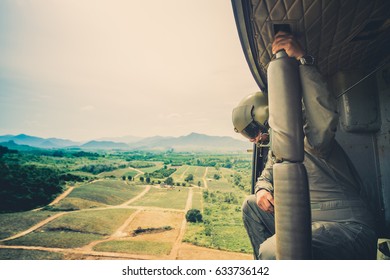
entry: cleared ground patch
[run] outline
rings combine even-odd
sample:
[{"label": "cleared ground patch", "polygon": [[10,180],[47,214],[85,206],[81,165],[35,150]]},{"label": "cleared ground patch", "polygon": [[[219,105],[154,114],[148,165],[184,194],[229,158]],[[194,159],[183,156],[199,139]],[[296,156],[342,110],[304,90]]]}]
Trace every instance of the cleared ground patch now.
[{"label": "cleared ground patch", "polygon": [[133,237],[130,239],[138,241],[143,240],[143,241],[150,240],[163,240],[167,242],[173,243],[176,239],[181,227],[181,223],[184,217],[184,213],[179,213],[167,211],[153,211],[149,210],[147,211],[143,211],[134,218],[134,219],[124,231],[131,235],[135,229],[142,228],[144,229],[149,228],[161,228],[169,226],[173,229],[157,233],[147,234],[141,234]]},{"label": "cleared ground patch", "polygon": [[[93,249],[96,251],[106,251],[127,253],[149,255],[165,255],[169,254],[175,241],[180,231],[181,224],[184,217],[184,213],[179,213],[168,211],[153,211],[149,210],[147,211],[143,211],[137,215],[131,223],[123,230],[128,236],[118,240],[103,242],[97,245]],[[133,236],[133,232],[140,229],[148,229],[155,228],[164,229],[162,228],[171,228],[166,230],[145,232],[145,233]]]}]

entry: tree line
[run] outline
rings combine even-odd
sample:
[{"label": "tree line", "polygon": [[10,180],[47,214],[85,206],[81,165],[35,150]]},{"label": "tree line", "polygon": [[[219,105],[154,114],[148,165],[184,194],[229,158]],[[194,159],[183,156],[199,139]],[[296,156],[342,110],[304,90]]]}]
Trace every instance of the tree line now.
[{"label": "tree line", "polygon": [[[34,164],[20,164],[18,158],[23,156],[16,151],[0,146],[0,212],[12,212],[29,210],[46,205],[52,201],[58,194],[62,192],[66,180],[71,179],[75,181],[84,179],[74,175],[65,174],[54,168],[45,166],[41,166]],[[8,154],[13,157],[7,157]]]}]

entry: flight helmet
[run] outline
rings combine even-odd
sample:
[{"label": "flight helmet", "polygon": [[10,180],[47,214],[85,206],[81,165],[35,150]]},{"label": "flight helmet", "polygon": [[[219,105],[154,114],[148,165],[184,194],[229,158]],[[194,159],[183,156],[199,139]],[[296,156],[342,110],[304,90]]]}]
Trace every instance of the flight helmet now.
[{"label": "flight helmet", "polygon": [[268,104],[268,98],[261,92],[257,92],[247,96],[241,100],[237,107],[234,108],[232,114],[232,118],[234,129],[237,133],[241,133],[245,137],[249,139],[254,139],[260,133],[268,133],[268,119],[269,115]]}]

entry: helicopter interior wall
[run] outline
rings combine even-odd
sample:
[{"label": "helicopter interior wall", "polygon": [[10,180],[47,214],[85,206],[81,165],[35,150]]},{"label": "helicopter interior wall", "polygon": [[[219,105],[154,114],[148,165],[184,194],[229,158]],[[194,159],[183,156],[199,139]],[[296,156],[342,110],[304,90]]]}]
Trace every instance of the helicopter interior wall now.
[{"label": "helicopter interior wall", "polygon": [[[337,135],[337,140],[343,147],[351,159],[362,179],[365,187],[365,193],[368,195],[370,204],[377,215],[376,219],[378,226],[380,237],[390,237],[390,120],[390,63],[388,65],[371,78],[354,88],[342,97],[338,99],[338,105],[340,116],[340,120],[339,129]],[[359,73],[343,73],[339,72],[330,80],[333,90],[337,94],[356,81]]]},{"label": "helicopter interior wall", "polygon": [[381,127],[380,131],[376,134],[377,154],[379,164],[381,187],[383,198],[386,228],[387,237],[390,237],[390,63],[388,63],[386,67],[381,71],[377,74],[378,80],[378,85],[381,116]]}]

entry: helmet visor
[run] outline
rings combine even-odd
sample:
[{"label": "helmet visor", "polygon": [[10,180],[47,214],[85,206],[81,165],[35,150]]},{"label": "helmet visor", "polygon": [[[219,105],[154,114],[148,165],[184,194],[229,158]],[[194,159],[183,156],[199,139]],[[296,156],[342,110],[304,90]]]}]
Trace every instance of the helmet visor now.
[{"label": "helmet visor", "polygon": [[263,133],[267,133],[267,129],[266,126],[262,125],[256,121],[252,120],[241,132],[242,135],[249,139],[253,139],[257,137],[261,131],[262,134]]}]

